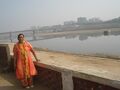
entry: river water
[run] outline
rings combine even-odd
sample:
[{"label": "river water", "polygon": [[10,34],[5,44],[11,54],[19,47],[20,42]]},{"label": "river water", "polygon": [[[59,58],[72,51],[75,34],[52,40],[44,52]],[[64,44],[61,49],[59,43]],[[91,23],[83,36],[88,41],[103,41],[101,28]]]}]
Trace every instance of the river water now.
[{"label": "river water", "polygon": [[97,32],[76,34],[71,35],[67,35],[60,37],[53,38],[49,39],[34,41],[31,42],[34,47],[42,48],[46,48],[50,50],[66,52],[72,53],[83,54],[94,54],[107,55],[111,55],[120,56],[120,30],[118,31],[107,32],[102,33],[104,32]]},{"label": "river water", "polygon": [[[120,29],[118,28],[119,29],[96,30],[81,30],[83,31],[78,30],[77,32],[75,31],[69,32],[71,33],[65,32],[56,32],[58,33],[57,35],[53,33],[47,33],[47,35],[43,35],[42,33],[36,33],[35,36],[38,40],[36,41],[34,40],[29,42],[34,46],[32,47],[43,48],[44,48],[49,50],[65,52],[80,54],[86,54],[103,55],[108,55],[120,56]],[[10,42],[9,33],[5,33],[7,34],[0,34],[0,43],[6,42]],[[25,38],[28,40],[32,40],[33,39],[32,32],[30,31],[22,32],[25,34]],[[17,41],[16,36],[17,38],[18,33],[21,33],[19,32],[15,33],[12,33],[12,41],[15,42]],[[63,34],[60,34],[61,33]]]}]

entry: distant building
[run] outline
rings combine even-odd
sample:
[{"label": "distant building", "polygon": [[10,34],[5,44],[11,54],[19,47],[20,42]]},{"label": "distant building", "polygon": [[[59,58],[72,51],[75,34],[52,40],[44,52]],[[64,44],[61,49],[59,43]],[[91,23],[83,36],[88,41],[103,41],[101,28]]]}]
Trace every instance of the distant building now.
[{"label": "distant building", "polygon": [[88,20],[90,24],[91,23],[96,23],[101,22],[103,21],[98,18],[92,18]]},{"label": "distant building", "polygon": [[75,25],[77,23],[74,21],[66,21],[65,20],[64,25]]},{"label": "distant building", "polygon": [[80,24],[88,23],[88,21],[86,17],[80,17],[78,18],[77,19],[77,23]]}]

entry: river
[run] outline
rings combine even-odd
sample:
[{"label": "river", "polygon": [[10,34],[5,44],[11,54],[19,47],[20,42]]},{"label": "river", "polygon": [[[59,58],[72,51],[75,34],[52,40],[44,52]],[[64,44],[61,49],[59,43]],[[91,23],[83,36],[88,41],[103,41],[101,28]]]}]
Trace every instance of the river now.
[{"label": "river", "polygon": [[43,40],[33,41],[31,42],[34,47],[43,48],[50,50],[66,52],[80,54],[89,54],[106,55],[110,55],[119,56],[120,54],[120,30],[116,31],[107,32],[94,32],[86,33],[70,34],[59,37],[56,37]]}]

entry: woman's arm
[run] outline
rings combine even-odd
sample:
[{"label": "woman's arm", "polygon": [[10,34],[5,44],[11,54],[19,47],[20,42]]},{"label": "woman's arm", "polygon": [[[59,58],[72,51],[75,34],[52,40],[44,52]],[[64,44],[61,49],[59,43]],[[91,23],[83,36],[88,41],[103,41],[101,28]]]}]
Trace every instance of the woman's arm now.
[{"label": "woman's arm", "polygon": [[33,48],[31,44],[27,41],[25,42],[27,43],[29,48],[30,48],[30,50],[35,58],[37,62],[39,61]]},{"label": "woman's arm", "polygon": [[37,62],[38,61],[39,61],[34,50],[32,48],[31,51]]}]

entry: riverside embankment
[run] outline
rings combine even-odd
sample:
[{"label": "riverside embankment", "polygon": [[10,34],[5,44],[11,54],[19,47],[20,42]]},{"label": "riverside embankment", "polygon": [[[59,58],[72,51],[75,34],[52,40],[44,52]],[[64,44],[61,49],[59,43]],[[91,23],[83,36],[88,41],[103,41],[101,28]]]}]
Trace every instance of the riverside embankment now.
[{"label": "riverside embankment", "polygon": [[[36,78],[37,83],[39,83],[47,86],[48,87],[52,88],[52,90],[120,90],[120,60],[113,59],[107,58],[98,57],[85,55],[77,55],[65,53],[58,52],[44,51],[36,51],[37,57],[38,57],[40,61],[38,63],[34,61],[34,62],[38,71],[38,75]],[[1,55],[3,54],[7,51],[7,52],[8,56],[12,57],[12,50],[13,44],[1,44],[0,47],[1,50],[6,50],[6,51],[0,51],[2,52]],[[4,59],[2,56],[0,60],[3,61]],[[4,47],[9,49],[2,49],[3,48],[4,48]],[[8,60],[8,61],[12,59],[8,58]],[[2,63],[1,61],[0,65]],[[34,60],[34,58],[32,59]]]}]

